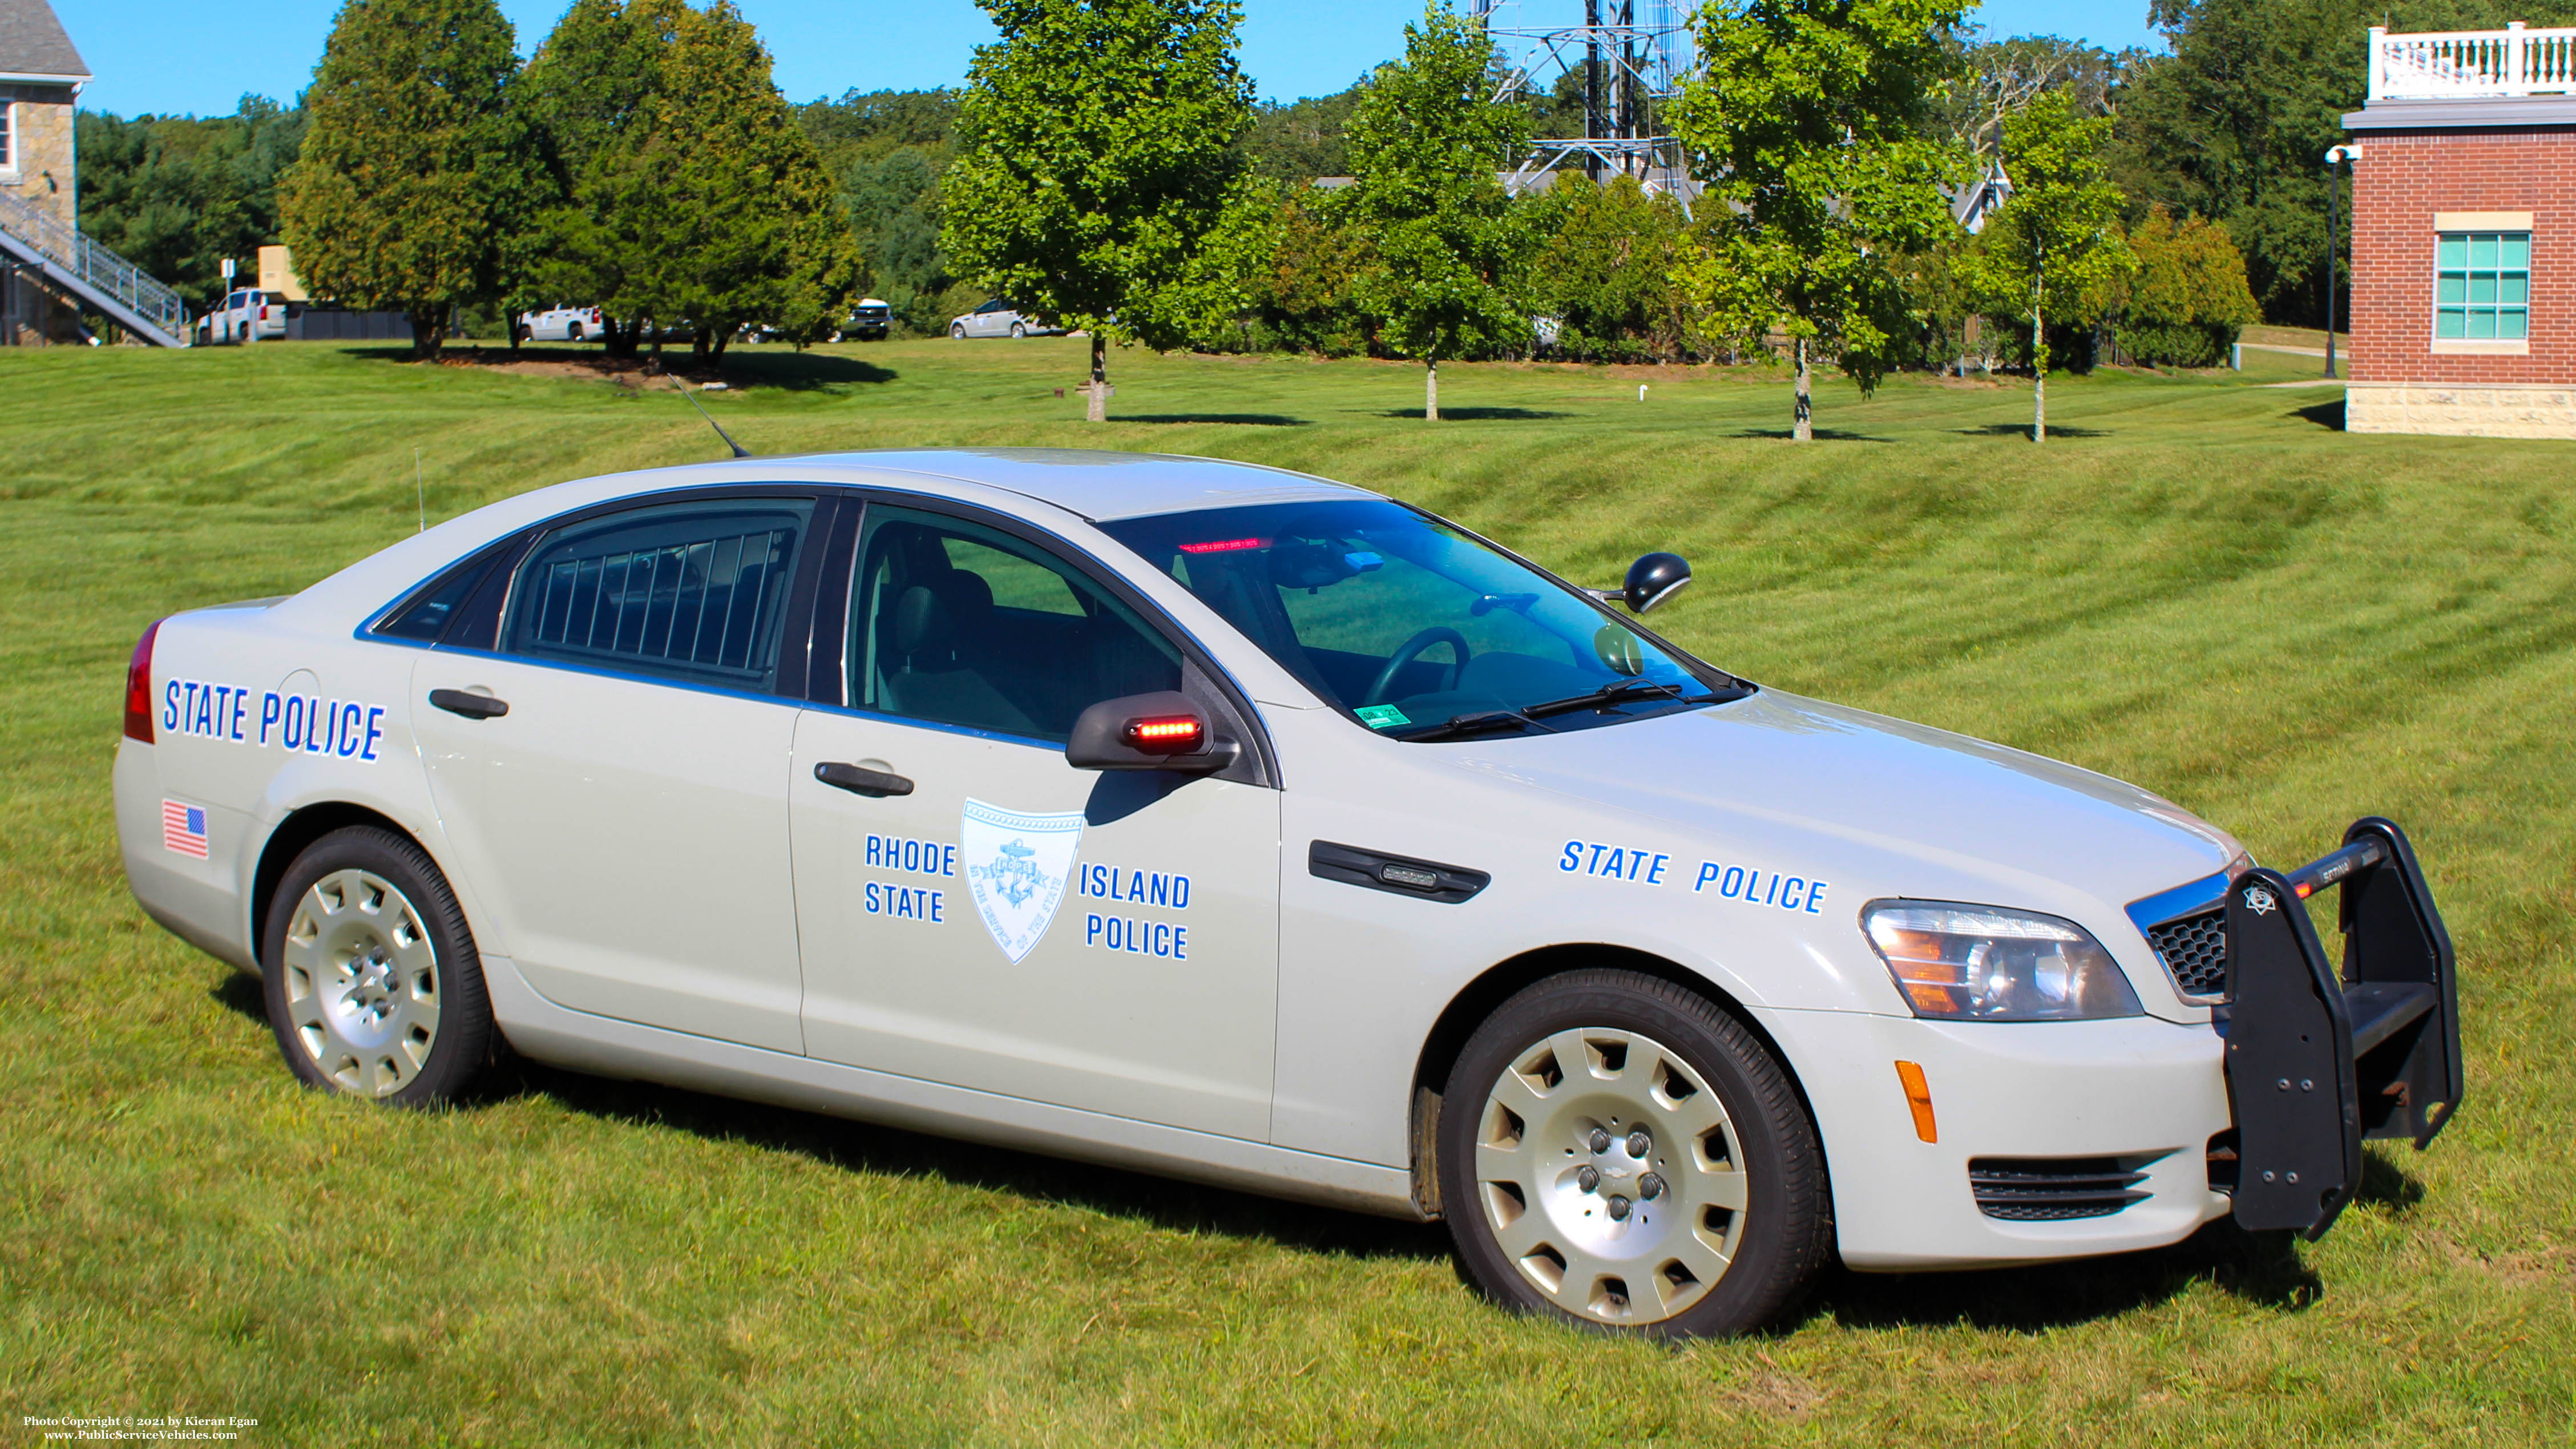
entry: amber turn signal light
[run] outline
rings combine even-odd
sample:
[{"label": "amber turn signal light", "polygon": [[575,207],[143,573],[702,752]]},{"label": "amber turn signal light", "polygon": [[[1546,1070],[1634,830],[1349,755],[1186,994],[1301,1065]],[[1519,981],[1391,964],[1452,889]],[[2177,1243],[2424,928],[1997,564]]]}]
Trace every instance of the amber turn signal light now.
[{"label": "amber turn signal light", "polygon": [[1918,1063],[1900,1060],[1894,1063],[1910,1110],[1918,1137],[1925,1143],[1937,1142],[1937,1127],[1925,1073]]}]

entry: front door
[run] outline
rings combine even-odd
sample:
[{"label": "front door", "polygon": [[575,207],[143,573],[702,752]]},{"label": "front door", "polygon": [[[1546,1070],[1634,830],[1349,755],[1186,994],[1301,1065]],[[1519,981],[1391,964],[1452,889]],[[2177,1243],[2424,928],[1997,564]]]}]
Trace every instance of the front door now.
[{"label": "front door", "polygon": [[575,1010],[783,1051],[801,1051],[801,982],[788,845],[787,767],[799,704],[770,694],[799,561],[813,545],[813,499],[735,497],[641,507],[573,523],[536,542],[513,582],[498,654],[430,650],[414,668],[414,716],[440,818],[492,927],[486,947],[509,956],[539,993]]},{"label": "front door", "polygon": [[[1184,687],[1187,664],[1162,634],[1080,567],[1008,531],[934,513],[871,505],[858,552],[846,638],[849,709],[811,708],[799,721],[790,789],[809,1054],[900,1075],[1252,1140],[1267,1139],[1277,961],[1278,794],[1246,779],[1075,770],[1061,752],[1076,715],[1099,699]],[[908,781],[906,794],[853,793],[816,778],[830,764]]]}]

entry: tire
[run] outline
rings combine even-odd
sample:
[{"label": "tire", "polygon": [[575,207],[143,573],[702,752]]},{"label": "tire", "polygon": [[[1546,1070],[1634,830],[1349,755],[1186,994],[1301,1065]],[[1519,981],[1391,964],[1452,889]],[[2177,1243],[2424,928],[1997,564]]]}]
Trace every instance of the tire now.
[{"label": "tire", "polygon": [[1010,335],[1015,341],[1027,337],[1027,330],[1024,324],[1019,322],[1013,322],[1010,329]]},{"label": "tire", "polygon": [[566,341],[573,343],[579,343],[585,340],[582,325],[578,323],[573,323],[568,325]]},{"label": "tire", "polygon": [[400,1106],[426,1106],[452,1100],[470,1088],[507,1050],[493,1020],[473,938],[458,903],[437,867],[413,841],[378,826],[353,826],[330,832],[306,848],[286,872],[264,922],[262,959],[267,1014],[281,1052],[297,1078],[308,1086]]},{"label": "tire", "polygon": [[967,334],[966,329],[963,323],[953,323],[949,333],[953,341],[965,341]]},{"label": "tire", "polygon": [[[1680,986],[1630,970],[1586,969],[1542,980],[1508,999],[1472,1035],[1450,1075],[1435,1132],[1440,1199],[1459,1255],[1473,1280],[1498,1304],[1590,1327],[1670,1338],[1734,1334],[1765,1327],[1793,1305],[1830,1255],[1831,1217],[1821,1150],[1812,1124],[1788,1076],[1752,1032],[1712,1002]],[[1642,1129],[1646,1153],[1630,1150]],[[1580,1067],[1559,1065],[1579,1052]]]}]

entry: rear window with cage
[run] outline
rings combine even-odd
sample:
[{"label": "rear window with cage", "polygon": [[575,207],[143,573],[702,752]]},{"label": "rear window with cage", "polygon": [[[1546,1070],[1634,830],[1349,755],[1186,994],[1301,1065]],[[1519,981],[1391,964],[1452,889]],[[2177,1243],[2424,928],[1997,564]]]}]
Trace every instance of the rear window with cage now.
[{"label": "rear window with cage", "polygon": [[506,645],[512,653],[765,692],[774,680],[780,626],[797,553],[809,530],[813,504],[798,500],[738,500],[646,508],[573,525],[538,544],[513,588]]}]

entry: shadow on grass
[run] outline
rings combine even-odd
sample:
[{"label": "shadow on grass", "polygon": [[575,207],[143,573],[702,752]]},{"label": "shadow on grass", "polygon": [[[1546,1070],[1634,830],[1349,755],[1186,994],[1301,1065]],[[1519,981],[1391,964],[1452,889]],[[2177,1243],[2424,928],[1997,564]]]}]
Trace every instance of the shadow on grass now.
[{"label": "shadow on grass", "polygon": [[1268,1240],[1284,1247],[1365,1258],[1441,1259],[1451,1255],[1447,1235],[1439,1224],[1417,1224],[1289,1202],[1104,1167],[644,1083],[607,1080],[525,1062],[516,1069],[519,1089],[544,1095],[573,1110],[618,1121],[685,1130],[708,1138],[792,1153],[843,1171],[924,1177],[1146,1221],[1172,1231]]},{"label": "shadow on grass", "polygon": [[2424,1185],[2390,1157],[2376,1150],[2365,1150],[2362,1179],[2354,1195],[2353,1204],[2384,1207],[2393,1215],[2403,1216],[2419,1204],[2426,1195]]},{"label": "shadow on grass", "polygon": [[1112,415],[1111,421],[1151,424],[1215,424],[1278,427],[1309,426],[1312,420],[1277,414],[1251,413],[1166,413],[1162,414],[1146,414]]},{"label": "shadow on grass", "polygon": [[[1545,420],[1562,418],[1570,415],[1562,412],[1511,407],[1443,407],[1438,421],[1449,422]],[[1365,416],[1380,416],[1395,419],[1423,420],[1421,407],[1412,407],[1360,413]]]},{"label": "shadow on grass", "polygon": [[[1992,423],[1953,431],[1966,436],[2013,437],[2028,441],[2031,437],[2032,428],[2028,424],[2008,423]],[[2097,438],[2111,435],[2109,431],[2068,425],[2051,424],[2048,429],[2048,438]]]},{"label": "shadow on grass", "polygon": [[[1813,440],[1876,443],[1889,443],[1892,439],[1831,428],[1813,428],[1811,434]],[[1787,440],[1794,439],[1794,430],[1790,428],[1746,428],[1731,435],[1737,438]]]},{"label": "shadow on grass", "polygon": [[262,978],[247,971],[229,970],[208,991],[208,997],[220,1005],[267,1028],[267,1020]]},{"label": "shadow on grass", "polygon": [[2322,1279],[2302,1261],[2288,1233],[2250,1233],[2223,1219],[2169,1248],[2071,1262],[1967,1272],[1882,1275],[1833,1270],[1810,1308],[1808,1316],[1827,1315],[1845,1327],[1948,1326],[1958,1324],[2015,1332],[2038,1332],[2121,1315],[2165,1302],[2203,1280],[2244,1301],[2286,1311],[2303,1311],[2322,1296]]},{"label": "shadow on grass", "polygon": [[2344,400],[2339,399],[2293,410],[2288,416],[2303,420],[2329,430],[2340,432],[2346,430],[2346,404]]},{"label": "shadow on grass", "polygon": [[[442,351],[441,365],[474,368],[547,363],[633,385],[671,375],[696,381],[724,380],[734,386],[773,387],[789,391],[894,381],[898,375],[894,370],[854,357],[779,347],[730,349],[721,366],[696,364],[686,346],[665,351],[658,360],[647,350],[631,356],[612,356],[596,346],[527,344],[514,351],[505,346],[451,345]],[[371,362],[408,364],[415,360],[409,345],[349,348],[349,356]]]}]

